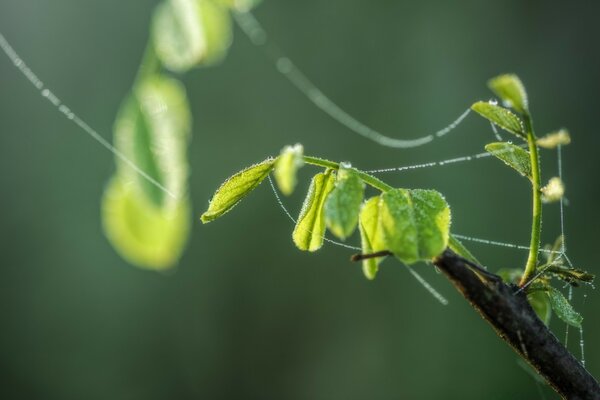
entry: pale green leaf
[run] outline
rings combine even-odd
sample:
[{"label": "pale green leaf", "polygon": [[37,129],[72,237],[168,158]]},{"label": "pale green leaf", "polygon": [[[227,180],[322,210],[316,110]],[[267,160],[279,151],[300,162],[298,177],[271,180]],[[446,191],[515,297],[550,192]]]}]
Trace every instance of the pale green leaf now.
[{"label": "pale green leaf", "polygon": [[450,209],[444,198],[438,192],[431,190],[417,190],[395,189],[383,193],[379,216],[380,224],[387,247],[396,257],[406,264],[410,264],[420,261],[430,260],[443,252],[448,245],[450,222]]},{"label": "pale green leaf", "polygon": [[540,319],[547,325],[549,324],[551,318],[552,312],[552,308],[550,303],[550,299],[548,295],[545,291],[535,291],[527,295],[528,300],[530,304]]},{"label": "pale green leaf", "polygon": [[461,241],[457,239],[454,235],[450,234],[448,243],[448,247],[458,255],[465,259],[474,263],[478,265],[482,265],[477,259],[464,245]]},{"label": "pale green leaf", "polygon": [[242,199],[258,186],[269,174],[274,167],[275,159],[270,158],[262,162],[251,166],[237,173],[225,181],[216,192],[210,202],[207,211],[201,217],[202,223],[208,223],[218,218],[229,211]]},{"label": "pale green leaf", "polygon": [[303,164],[303,147],[299,144],[292,146],[286,146],[281,152],[275,164],[274,171],[275,179],[279,188],[284,195],[290,195],[294,190],[297,183],[297,171]]},{"label": "pale green leaf", "polygon": [[211,0],[166,0],[158,5],[154,15],[152,26],[152,38],[156,53],[162,64],[172,71],[183,72],[193,67],[203,64],[210,64],[220,61],[224,56],[231,43],[232,35],[231,18],[226,8],[222,5]]},{"label": "pale green leaf", "polygon": [[141,194],[135,185],[124,183],[121,177],[117,176],[111,180],[104,194],[102,203],[103,227],[108,239],[121,256],[129,262],[140,267],[157,270],[163,270],[174,266],[180,257],[186,243],[189,232],[190,205],[187,198],[182,198],[166,206],[158,207]]},{"label": "pale green leaf", "polygon": [[325,206],[325,212],[326,224],[329,229],[334,235],[343,240],[350,236],[354,231],[357,225],[360,208],[363,200],[365,185],[353,169],[347,167],[342,163],[338,171],[334,189],[328,197]]},{"label": "pale green leaf", "polygon": [[[177,80],[160,77],[152,77],[145,80],[136,87],[134,94],[126,99],[119,112],[115,123],[114,134],[115,145],[124,156],[176,197],[185,196],[187,189],[188,167],[186,149],[190,134],[191,119],[184,88]],[[158,207],[168,202],[175,200],[161,189],[140,174],[127,162],[118,158],[118,171],[125,183],[134,185]]]},{"label": "pale green leaf", "polygon": [[495,94],[502,100],[506,107],[512,108],[518,112],[524,114],[528,114],[528,98],[524,86],[519,78],[513,74],[504,74],[489,80],[488,85]]},{"label": "pale green leaf", "polygon": [[293,232],[293,241],[300,250],[315,252],[322,247],[325,231],[324,205],[327,197],[334,187],[335,176],[332,170],[328,170],[327,172],[318,174],[313,177],[307,194]]},{"label": "pale green leaf", "polygon": [[495,104],[480,101],[472,105],[471,108],[482,116],[503,129],[520,137],[525,137],[526,135],[524,130],[522,121],[515,114],[508,110]]},{"label": "pale green leaf", "polygon": [[[359,227],[361,238],[362,254],[369,254],[384,250],[387,250],[386,245],[379,223],[380,196],[376,196],[371,198],[362,205],[359,216]],[[378,270],[379,263],[382,261],[382,258],[367,258],[362,261],[363,265],[363,274],[369,279],[374,279]]]},{"label": "pale green leaf", "polygon": [[531,159],[529,152],[522,148],[511,143],[505,142],[498,142],[496,143],[491,143],[485,146],[485,149],[490,153],[518,172],[523,176],[532,179]]},{"label": "pale green leaf", "polygon": [[536,142],[538,146],[548,149],[553,149],[560,145],[562,146],[567,145],[571,143],[571,138],[568,130],[563,128],[555,132],[552,132],[540,138]]},{"label": "pale green leaf", "polygon": [[583,318],[580,314],[576,312],[566,298],[562,294],[561,292],[554,288],[550,288],[549,292],[548,292],[550,300],[551,305],[553,310],[559,318],[569,325],[579,328],[583,320]]}]

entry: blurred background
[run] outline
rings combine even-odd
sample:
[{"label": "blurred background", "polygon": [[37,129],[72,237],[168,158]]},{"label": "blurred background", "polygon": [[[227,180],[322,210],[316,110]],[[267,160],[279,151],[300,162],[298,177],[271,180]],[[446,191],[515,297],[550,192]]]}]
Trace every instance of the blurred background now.
[{"label": "blurred background", "polygon": [[[385,149],[357,136],[316,109],[281,76],[267,58],[238,29],[226,61],[215,67],[198,69],[183,76],[194,114],[194,137],[189,151],[194,220],[188,248],[174,273],[161,274],[130,267],[116,254],[103,235],[100,217],[100,198],[114,167],[113,157],[41,98],[3,54],[0,58],[0,170],[1,204],[0,331],[0,397],[58,399],[399,399],[522,399],[541,398],[534,379],[517,364],[517,356],[431,266],[415,266],[450,302],[446,308],[433,299],[397,261],[386,260],[375,282],[365,280],[359,266],[349,262],[351,251],[328,245],[314,255],[296,250],[291,239],[292,224],[278,207],[268,185],[263,185],[219,222],[202,226],[197,218],[220,181],[241,168],[275,154],[286,144],[303,143],[307,154],[352,161],[357,168],[370,169],[415,164],[477,153],[494,137],[487,122],[472,115],[452,134],[427,146],[411,150]],[[600,56],[597,50],[599,5],[593,2],[449,1],[265,0],[254,12],[272,38],[327,95],[360,120],[394,137],[413,138],[434,132],[454,120],[475,100],[491,98],[486,80],[502,72],[517,72],[527,86],[538,135],[563,126],[570,128],[574,142],[564,150],[564,176],[569,204],[565,211],[568,254],[575,264],[598,274],[595,251],[600,231],[598,134],[597,129]],[[80,116],[109,139],[118,107],[132,84],[148,37],[149,21],[157,1],[3,0],[0,4],[0,31],[44,82]],[[388,182],[401,187],[438,189],[452,206],[455,233],[527,245],[531,196],[527,182],[496,160],[490,158],[452,166],[381,175]],[[587,287],[574,292],[574,306],[584,314],[585,359],[591,373],[600,376],[600,295]],[[466,243],[489,268],[521,267],[528,255],[523,251]],[[560,232],[558,204],[545,206],[543,242],[552,242]],[[285,203],[297,214],[313,168],[303,168],[299,190]],[[555,151],[542,152],[544,181],[557,173]],[[571,329],[568,346],[579,356],[579,332]],[[560,339],[565,337],[565,325],[554,317],[551,327]],[[556,398],[548,388],[541,389],[548,398]]]}]

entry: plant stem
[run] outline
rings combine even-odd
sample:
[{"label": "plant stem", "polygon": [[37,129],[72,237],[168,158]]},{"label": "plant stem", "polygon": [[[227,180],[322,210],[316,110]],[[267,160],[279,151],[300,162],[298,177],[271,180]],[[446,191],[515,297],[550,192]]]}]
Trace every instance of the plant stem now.
[{"label": "plant stem", "polygon": [[142,82],[160,70],[160,63],[154,49],[153,41],[152,43],[151,39],[146,46],[142,59],[142,61],[137,72],[134,82],[134,88],[138,86]]},{"label": "plant stem", "polygon": [[[360,178],[367,184],[383,192],[385,192],[393,189],[393,187],[389,185],[377,178],[369,174],[359,170],[354,170]],[[303,156],[303,160],[305,163],[321,167],[326,168],[337,170],[340,168],[340,164],[335,162],[320,158],[307,156]]]},{"label": "plant stem", "polygon": [[530,115],[525,115],[524,120],[529,150],[532,173],[532,194],[533,200],[531,237],[529,254],[525,270],[519,284],[522,288],[534,274],[537,266],[540,242],[542,215],[541,189],[540,166],[537,144],[532,122]]}]

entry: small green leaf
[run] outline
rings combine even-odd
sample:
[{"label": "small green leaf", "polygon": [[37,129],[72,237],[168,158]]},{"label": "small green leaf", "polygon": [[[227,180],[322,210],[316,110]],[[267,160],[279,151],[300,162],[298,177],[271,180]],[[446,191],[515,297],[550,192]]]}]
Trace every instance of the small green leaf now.
[{"label": "small green leaf", "polygon": [[522,276],[523,272],[521,269],[509,268],[502,268],[495,273],[499,276],[500,276],[505,283],[510,283],[514,284],[518,283]]},{"label": "small green leaf", "polygon": [[358,221],[360,208],[363,200],[365,186],[364,182],[360,179],[354,170],[347,167],[342,163],[338,171],[334,189],[328,197],[325,206],[325,213],[326,225],[332,233],[340,239],[344,240],[352,234],[356,227]]},{"label": "small green leaf", "polygon": [[382,200],[380,208],[380,224],[387,247],[396,257],[406,264],[429,260],[439,255],[446,249],[449,239],[450,217],[450,209],[443,197],[438,192],[431,190],[417,190],[396,189],[385,192],[381,196]]},{"label": "small green leaf", "polygon": [[462,242],[457,239],[454,235],[450,234],[449,238],[448,247],[458,255],[465,259],[474,263],[478,265],[482,265],[470,251],[466,248]]},{"label": "small green leaf", "polygon": [[552,313],[552,308],[550,303],[550,299],[548,295],[545,291],[536,291],[527,295],[528,300],[530,304],[538,316],[544,323],[544,324],[548,325],[550,321]]},{"label": "small green leaf", "polygon": [[584,270],[568,266],[558,265],[550,265],[545,269],[548,273],[564,281],[572,284],[576,284],[577,282],[592,283],[595,277],[594,275]]},{"label": "small green leaf", "polygon": [[324,205],[327,197],[334,187],[335,175],[330,169],[324,173],[320,173],[314,176],[312,180],[293,233],[293,241],[300,250],[315,252],[322,247],[325,230]]},{"label": "small green leaf", "polygon": [[531,161],[529,152],[520,147],[508,142],[499,142],[495,143],[491,143],[485,146],[485,149],[490,153],[518,172],[523,176],[532,179]]},{"label": "small green leaf", "polygon": [[560,145],[562,146],[570,144],[571,140],[569,132],[564,128],[554,132],[552,132],[538,139],[537,140],[537,145],[543,148],[549,149],[553,149]]},{"label": "small green leaf", "polygon": [[230,45],[232,38],[231,20],[227,10],[224,6],[211,0],[167,0],[157,5],[152,24],[152,37],[156,53],[162,64],[169,69],[176,72],[184,72],[197,65],[215,63],[222,59]]},{"label": "small green leaf", "polygon": [[129,262],[140,267],[156,270],[163,270],[174,266],[180,257],[186,243],[189,232],[189,226],[190,206],[187,198],[180,199],[165,206],[159,207],[154,204],[147,198],[139,193],[138,188],[124,181],[120,175],[111,180],[104,194],[102,202],[103,227],[107,237],[115,249]]},{"label": "small green leaf", "polygon": [[[379,195],[371,198],[362,205],[359,216],[359,227],[361,238],[362,254],[369,254],[387,249],[386,245],[379,223],[379,217],[381,198]],[[383,258],[369,258],[363,260],[363,272],[366,277],[371,280],[375,278],[380,263]]]},{"label": "small green leaf", "polygon": [[207,211],[201,217],[202,223],[208,223],[218,218],[229,211],[243,198],[258,186],[268,175],[274,167],[275,159],[270,158],[262,162],[249,167],[237,173],[225,181],[216,192],[210,202]]},{"label": "small green leaf", "polygon": [[561,292],[554,288],[550,288],[549,292],[548,292],[552,308],[559,318],[569,325],[579,328],[583,320],[583,318],[580,314],[576,312],[566,298],[562,294]]},{"label": "small green leaf", "polygon": [[297,171],[303,164],[303,147],[299,144],[292,146],[286,146],[281,152],[275,164],[274,171],[274,176],[279,188],[284,195],[290,195],[294,190],[297,183],[297,176],[296,178]]},{"label": "small green leaf", "polygon": [[513,74],[504,74],[489,80],[488,85],[491,89],[504,103],[506,107],[512,108],[518,112],[524,114],[528,114],[528,97],[523,84],[517,76]]},{"label": "small green leaf", "polygon": [[526,137],[522,122],[517,116],[508,110],[495,104],[480,101],[472,105],[471,109],[478,113],[482,116],[503,129],[522,138]]},{"label": "small green leaf", "polygon": [[549,180],[547,185],[541,188],[542,196],[542,201],[545,203],[551,203],[559,201],[564,195],[565,189],[564,184],[559,177],[554,177]]}]

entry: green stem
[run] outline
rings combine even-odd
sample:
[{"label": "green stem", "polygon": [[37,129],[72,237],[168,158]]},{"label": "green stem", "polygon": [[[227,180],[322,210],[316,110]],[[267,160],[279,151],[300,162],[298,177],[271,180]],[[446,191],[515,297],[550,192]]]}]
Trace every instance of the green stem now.
[{"label": "green stem", "polygon": [[524,286],[531,278],[535,272],[537,266],[540,243],[542,215],[541,189],[540,166],[536,137],[534,132],[531,117],[525,114],[524,119],[527,136],[527,140],[529,149],[532,173],[533,215],[532,221],[531,236],[529,255],[525,269],[519,285]]},{"label": "green stem", "polygon": [[152,41],[149,41],[144,52],[141,63],[134,81],[134,88],[138,86],[142,82],[159,71],[161,66],[155,51]]},{"label": "green stem", "polygon": [[[367,184],[383,192],[385,192],[393,189],[393,187],[389,185],[377,178],[369,174],[359,170],[355,170],[358,176]],[[328,168],[336,170],[340,168],[340,164],[335,162],[320,158],[307,156],[303,156],[303,160],[305,163],[325,168]]]}]

